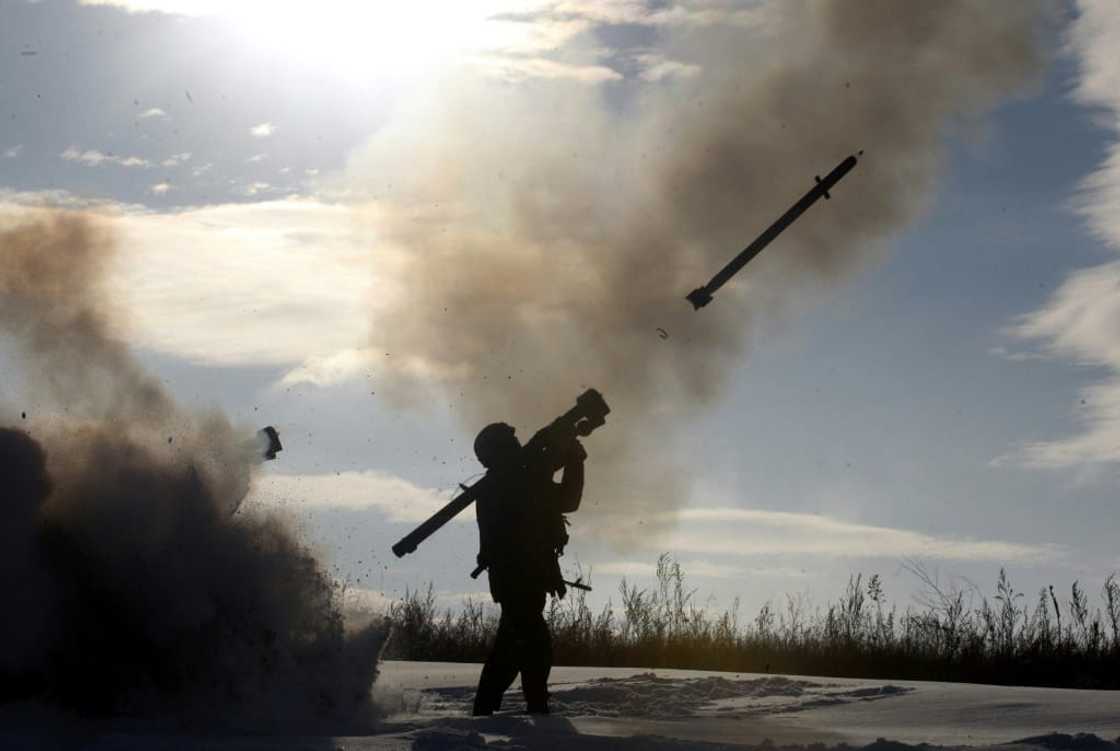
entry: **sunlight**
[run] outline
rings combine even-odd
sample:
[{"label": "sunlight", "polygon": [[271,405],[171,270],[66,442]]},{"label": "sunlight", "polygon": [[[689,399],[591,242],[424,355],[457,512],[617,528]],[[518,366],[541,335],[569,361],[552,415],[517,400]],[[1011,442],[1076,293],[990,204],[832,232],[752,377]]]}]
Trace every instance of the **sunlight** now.
[{"label": "sunlight", "polygon": [[82,0],[87,5],[116,5],[135,12],[155,11],[193,16],[217,16],[234,24],[250,44],[291,56],[300,62],[348,79],[361,79],[373,76],[411,79],[483,51],[516,49],[520,46],[531,25],[495,19],[502,11],[524,10],[526,5],[503,0],[452,1],[446,0],[412,0],[406,3],[393,0],[321,0],[317,2],[256,0]]},{"label": "sunlight", "polygon": [[429,2],[354,2],[347,0],[327,0],[317,3],[267,3],[261,0],[245,3],[234,16],[240,27],[250,33],[256,42],[291,51],[304,61],[343,77],[385,76],[411,78],[436,68],[463,54],[477,51],[502,43],[494,32],[496,24],[487,21],[494,3]]}]

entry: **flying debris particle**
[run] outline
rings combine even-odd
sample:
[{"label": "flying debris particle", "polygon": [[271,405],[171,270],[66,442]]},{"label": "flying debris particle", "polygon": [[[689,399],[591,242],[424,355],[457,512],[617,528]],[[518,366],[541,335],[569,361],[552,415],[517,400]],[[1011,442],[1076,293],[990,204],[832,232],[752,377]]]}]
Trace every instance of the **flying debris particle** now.
[{"label": "flying debris particle", "polygon": [[258,431],[258,436],[265,447],[262,455],[265,460],[274,460],[276,456],[283,448],[279,438],[278,431],[272,426],[267,426]]},{"label": "flying debris particle", "polygon": [[173,437],[169,436],[167,440],[167,441],[169,445],[172,444],[173,440]]},{"label": "flying debris particle", "polygon": [[27,416],[27,414],[24,410],[24,412],[21,412],[21,419],[26,420]]},{"label": "flying debris particle", "polygon": [[668,332],[663,328],[657,326],[656,331],[658,332],[658,336],[663,340],[668,340],[669,336]]},{"label": "flying debris particle", "polygon": [[34,56],[39,53],[35,50],[22,50],[20,53],[21,56]]},{"label": "flying debris particle", "polygon": [[193,104],[193,99],[189,91],[190,90],[185,90],[185,95],[188,101]]}]

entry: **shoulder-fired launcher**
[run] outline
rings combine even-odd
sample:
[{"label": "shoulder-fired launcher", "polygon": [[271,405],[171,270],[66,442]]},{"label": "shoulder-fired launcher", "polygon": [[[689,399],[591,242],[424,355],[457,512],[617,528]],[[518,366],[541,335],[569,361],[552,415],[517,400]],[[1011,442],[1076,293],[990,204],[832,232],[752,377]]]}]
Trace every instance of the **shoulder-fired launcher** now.
[{"label": "shoulder-fired launcher", "polygon": [[[567,445],[578,436],[586,436],[605,423],[605,419],[611,410],[600,393],[594,389],[588,389],[577,398],[575,406],[536,433],[522,448],[521,461],[527,467],[553,472],[561,468],[565,457]],[[470,486],[462,485],[462,492],[411,532],[392,546],[393,553],[398,557],[414,552],[417,546],[457,515],[484,493],[489,477],[485,476]]]}]

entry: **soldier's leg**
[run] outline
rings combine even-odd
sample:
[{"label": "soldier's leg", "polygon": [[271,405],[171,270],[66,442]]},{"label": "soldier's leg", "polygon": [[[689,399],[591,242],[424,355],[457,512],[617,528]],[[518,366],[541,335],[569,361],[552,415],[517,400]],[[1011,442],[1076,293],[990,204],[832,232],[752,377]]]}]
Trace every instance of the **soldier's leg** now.
[{"label": "soldier's leg", "polygon": [[473,715],[489,715],[500,709],[503,695],[513,682],[518,672],[518,648],[517,641],[519,637],[515,614],[516,608],[511,609],[509,602],[501,604],[501,614],[494,644],[481,673],[473,709]]},{"label": "soldier's leg", "polygon": [[543,592],[527,600],[525,609],[520,613],[521,627],[524,638],[520,661],[523,691],[527,705],[527,710],[531,713],[547,714],[549,710],[547,685],[552,663],[552,648],[550,634],[543,613],[546,597]]}]

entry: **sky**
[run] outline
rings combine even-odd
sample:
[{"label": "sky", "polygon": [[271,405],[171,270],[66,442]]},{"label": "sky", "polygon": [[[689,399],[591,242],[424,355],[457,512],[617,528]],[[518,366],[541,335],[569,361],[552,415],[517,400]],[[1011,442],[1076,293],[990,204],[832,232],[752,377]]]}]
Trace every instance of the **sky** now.
[{"label": "sky", "polygon": [[[1120,64],[1106,51],[1120,40],[1120,9],[1108,0],[1040,5],[1035,36],[995,42],[1038,46],[1015,68],[978,58],[980,68],[908,60],[868,45],[901,36],[884,20],[884,37],[854,38],[832,68],[827,25],[766,2],[213,3],[170,0],[0,0],[0,214],[10,218],[49,205],[106,216],[119,248],[110,276],[116,336],[186,405],[223,408],[244,429],[275,424],[286,450],[258,474],[247,506],[280,510],[358,599],[375,604],[430,582],[447,606],[486,588],[467,577],[478,549],[471,512],[400,561],[387,548],[482,470],[469,451],[474,432],[489,420],[511,420],[523,437],[571,405],[581,385],[598,385],[617,410],[587,441],[589,486],[563,566],[591,572],[595,604],[614,596],[621,577],[645,586],[662,551],[681,561],[702,601],[748,609],[801,592],[819,604],[839,592],[851,573],[881,573],[888,594],[905,606],[919,585],[906,566],[918,561],[949,581],[973,581],[988,591],[1002,566],[1026,592],[1079,580],[1093,592],[1119,564],[1114,525],[1120,444]],[[682,299],[848,152],[867,153],[850,176],[701,312]],[[0,341],[0,419],[41,409],[20,382],[19,352]],[[1013,29],[1029,4],[947,3]],[[851,69],[850,94],[812,90]],[[679,263],[657,242],[680,224]],[[948,19],[947,49],[977,25]],[[697,145],[733,144],[714,167]],[[677,179],[708,186],[702,196],[669,190]],[[736,76],[764,93],[739,98]],[[805,99],[833,101],[822,120]],[[801,71],[797,56],[830,68]]]}]

